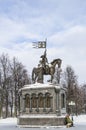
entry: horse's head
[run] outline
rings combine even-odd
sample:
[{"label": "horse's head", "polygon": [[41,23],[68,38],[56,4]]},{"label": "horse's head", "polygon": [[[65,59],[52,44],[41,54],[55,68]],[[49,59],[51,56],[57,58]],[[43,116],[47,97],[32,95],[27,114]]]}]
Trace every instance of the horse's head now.
[{"label": "horse's head", "polygon": [[57,59],[58,68],[60,68],[62,63],[62,60],[61,59]]},{"label": "horse's head", "polygon": [[54,65],[58,64],[58,68],[62,67],[61,66],[62,61],[59,57],[58,59],[54,59],[51,63],[53,65]]}]

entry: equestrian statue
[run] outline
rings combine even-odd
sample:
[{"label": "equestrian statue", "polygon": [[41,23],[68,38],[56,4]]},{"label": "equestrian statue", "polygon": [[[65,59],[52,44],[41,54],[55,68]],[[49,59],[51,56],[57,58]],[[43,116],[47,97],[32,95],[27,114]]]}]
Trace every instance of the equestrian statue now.
[{"label": "equestrian statue", "polygon": [[46,50],[45,50],[43,55],[40,57],[41,59],[39,62],[38,67],[34,67],[32,71],[32,81],[33,83],[38,82],[39,83],[43,83],[44,77],[44,75],[50,75],[51,77],[51,79],[49,81],[52,83],[54,77],[55,69],[56,65],[58,65],[58,70],[61,66],[62,61],[59,57],[58,59],[54,59],[51,63],[48,63],[48,60],[46,56]]}]

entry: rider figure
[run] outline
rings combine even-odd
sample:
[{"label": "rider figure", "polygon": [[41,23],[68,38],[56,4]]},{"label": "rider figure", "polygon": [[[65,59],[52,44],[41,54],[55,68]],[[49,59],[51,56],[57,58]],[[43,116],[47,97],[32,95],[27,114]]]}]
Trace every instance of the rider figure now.
[{"label": "rider figure", "polygon": [[40,64],[44,69],[45,71],[46,69],[46,65],[48,65],[48,60],[46,56],[46,51],[45,49],[44,55],[43,55],[39,58],[43,58],[40,60]]}]

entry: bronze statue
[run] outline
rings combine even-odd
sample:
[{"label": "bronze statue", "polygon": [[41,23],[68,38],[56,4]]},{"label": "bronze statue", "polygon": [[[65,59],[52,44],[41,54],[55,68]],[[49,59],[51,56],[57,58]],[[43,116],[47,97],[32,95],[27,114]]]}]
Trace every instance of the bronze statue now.
[{"label": "bronze statue", "polygon": [[62,60],[58,58],[59,59],[54,59],[50,64],[50,65],[49,67],[48,61],[46,55],[46,51],[45,49],[44,55],[40,56],[42,57],[39,57],[43,59],[40,61],[40,65],[39,63],[37,68],[33,68],[32,73],[32,80],[34,84],[36,82],[43,83],[43,75],[51,75],[51,77],[50,81],[52,82],[55,71],[55,67],[57,64],[59,69],[61,66]]}]

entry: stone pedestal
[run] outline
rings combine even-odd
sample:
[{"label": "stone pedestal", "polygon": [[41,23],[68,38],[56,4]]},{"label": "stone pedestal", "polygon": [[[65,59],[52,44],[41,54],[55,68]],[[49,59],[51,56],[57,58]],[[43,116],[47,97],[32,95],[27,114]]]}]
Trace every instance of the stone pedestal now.
[{"label": "stone pedestal", "polygon": [[58,85],[50,84],[45,84],[35,83],[37,84],[26,85],[19,91],[20,97],[20,114],[18,118],[18,125],[28,126],[53,126],[64,125],[64,116],[61,115],[64,115],[66,112],[66,99],[65,90]]}]

